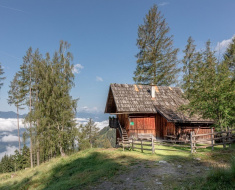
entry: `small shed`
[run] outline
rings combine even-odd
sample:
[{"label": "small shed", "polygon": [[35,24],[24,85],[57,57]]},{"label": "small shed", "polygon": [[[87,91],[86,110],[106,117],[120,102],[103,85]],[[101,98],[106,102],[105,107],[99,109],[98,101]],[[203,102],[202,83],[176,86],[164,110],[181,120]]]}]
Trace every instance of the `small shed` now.
[{"label": "small shed", "polygon": [[110,118],[110,127],[117,129],[117,138],[121,137],[125,134],[128,138],[133,137],[138,137],[139,135],[146,134],[153,135],[154,137],[162,139],[168,136],[175,136],[179,138],[183,138],[190,134],[190,131],[193,131],[197,134],[203,134],[210,133],[213,121],[209,119],[204,119],[197,115],[190,116],[187,112],[178,110],[180,106],[189,103],[189,101],[183,97],[183,93],[181,89],[177,87],[167,87],[161,86],[141,85],[119,84],[111,84],[109,90],[108,96],[106,104],[105,113],[116,115],[116,118]]}]

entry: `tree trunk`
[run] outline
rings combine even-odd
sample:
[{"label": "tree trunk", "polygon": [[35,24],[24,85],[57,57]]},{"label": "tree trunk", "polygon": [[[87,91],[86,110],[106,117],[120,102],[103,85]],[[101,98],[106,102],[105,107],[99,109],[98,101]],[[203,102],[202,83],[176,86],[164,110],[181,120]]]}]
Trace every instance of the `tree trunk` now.
[{"label": "tree trunk", "polygon": [[[37,166],[41,165],[40,164],[40,146],[38,138],[39,138],[37,134],[36,138],[37,136],[36,142],[37,140]],[[39,121],[37,118],[37,129],[39,126]]]},{"label": "tree trunk", "polygon": [[17,123],[18,131],[19,145],[19,154],[21,154],[21,150],[20,139],[19,126],[19,109],[17,104]]},{"label": "tree trunk", "polygon": [[60,152],[62,157],[66,156],[65,155],[65,153],[61,145],[59,145]]},{"label": "tree trunk", "polygon": [[40,160],[39,147],[37,149],[37,166],[41,165],[40,164]]},{"label": "tree trunk", "polygon": [[[33,161],[32,148],[33,144],[32,146],[32,128],[31,115],[30,117],[30,154],[31,168],[33,168]],[[31,113],[31,105],[32,107],[31,103],[32,104],[31,100],[32,102],[31,97],[31,72],[30,75],[30,115]]]}]

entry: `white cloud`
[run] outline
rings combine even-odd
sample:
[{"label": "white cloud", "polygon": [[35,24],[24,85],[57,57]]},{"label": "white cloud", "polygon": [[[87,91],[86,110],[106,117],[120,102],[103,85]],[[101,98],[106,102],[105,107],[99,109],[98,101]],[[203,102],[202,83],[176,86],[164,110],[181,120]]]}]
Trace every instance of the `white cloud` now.
[{"label": "white cloud", "polygon": [[18,137],[19,136],[11,135],[10,133],[10,135],[2,137],[2,140],[0,141],[5,142],[17,142],[19,140]]},{"label": "white cloud", "polygon": [[73,73],[79,74],[81,72],[81,68],[82,69],[85,67],[80,64],[77,64],[73,66]]},{"label": "white cloud", "polygon": [[109,126],[109,121],[107,120],[100,122],[95,122],[95,123],[100,130],[107,126]]},{"label": "white cloud", "polygon": [[101,77],[97,76],[96,77],[96,81],[101,82],[103,82],[103,79]]},{"label": "white cloud", "polygon": [[232,41],[233,38],[235,38],[235,35],[233,35],[233,37],[229,39],[227,39],[217,43],[215,50],[221,53],[224,53],[229,45]]},{"label": "white cloud", "polygon": [[96,113],[101,111],[96,107],[91,107],[91,108],[87,106],[84,106],[80,108],[82,109],[78,111],[81,112],[92,113]]},{"label": "white cloud", "polygon": [[89,119],[87,118],[75,118],[75,122],[79,125],[82,124],[86,124],[87,123]]},{"label": "white cloud", "polygon": [[[109,125],[109,121],[107,120],[106,120],[99,122],[95,122],[96,125],[100,130]],[[75,120],[77,124],[77,126],[81,125],[79,124],[86,125],[89,120],[89,118],[75,118]]]},{"label": "white cloud", "polygon": [[[0,118],[0,131],[12,131],[18,129],[17,126],[17,119],[13,118],[6,119],[2,118]],[[20,119],[20,128],[24,128],[23,119]]]},{"label": "white cloud", "polygon": [[4,155],[13,155],[15,150],[18,148],[14,146],[7,146],[6,149],[6,151],[0,153],[0,161]]},{"label": "white cloud", "polygon": [[169,4],[169,2],[163,2],[158,4],[160,5],[158,6],[165,6]]}]

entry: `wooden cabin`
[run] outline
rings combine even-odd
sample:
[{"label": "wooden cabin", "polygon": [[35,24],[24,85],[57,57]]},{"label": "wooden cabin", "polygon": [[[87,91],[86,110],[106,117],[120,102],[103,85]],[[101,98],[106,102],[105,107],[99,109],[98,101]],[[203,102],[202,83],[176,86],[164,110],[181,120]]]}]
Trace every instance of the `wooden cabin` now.
[{"label": "wooden cabin", "polygon": [[[117,116],[114,118],[110,118],[109,124],[111,128],[116,128],[116,138],[128,138],[137,137],[144,134],[148,134],[161,139],[171,136],[177,138],[187,138],[191,131],[193,131],[197,134],[201,134],[210,133],[213,121],[208,119],[203,119],[198,115],[189,116],[186,112],[179,111],[179,107],[190,102],[188,100],[183,98],[183,93],[179,87],[166,87],[160,86],[140,85],[118,84],[111,84],[109,90],[105,111],[105,112]],[[203,137],[207,139],[207,136]]]}]

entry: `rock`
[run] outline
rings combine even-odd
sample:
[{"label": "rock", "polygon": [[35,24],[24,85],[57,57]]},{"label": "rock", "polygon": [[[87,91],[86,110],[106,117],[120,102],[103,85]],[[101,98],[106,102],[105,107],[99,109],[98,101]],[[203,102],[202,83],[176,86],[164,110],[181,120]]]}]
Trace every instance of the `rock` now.
[{"label": "rock", "polygon": [[157,185],[162,185],[162,182],[156,182]]},{"label": "rock", "polygon": [[127,178],[126,181],[127,181],[131,178]]},{"label": "rock", "polygon": [[166,161],[162,161],[164,160],[160,161],[159,162],[159,163],[166,164],[168,162]]},{"label": "rock", "polygon": [[178,178],[178,181],[181,182],[183,180],[180,178]]},{"label": "rock", "polygon": [[195,172],[199,173],[202,171],[198,170]]},{"label": "rock", "polygon": [[200,161],[202,159],[198,158],[193,158],[196,160]]},{"label": "rock", "polygon": [[13,178],[17,176],[16,174],[11,174],[11,178]]},{"label": "rock", "polygon": [[182,166],[180,165],[176,166],[179,168],[182,168]]}]

